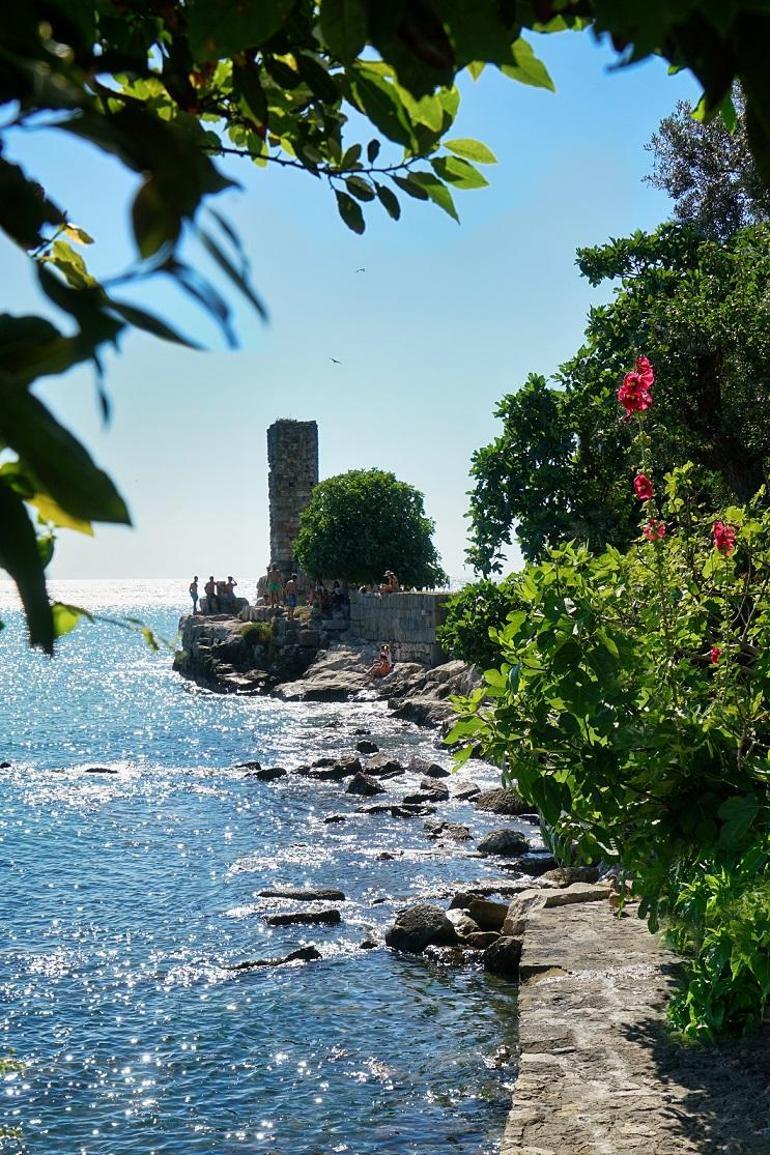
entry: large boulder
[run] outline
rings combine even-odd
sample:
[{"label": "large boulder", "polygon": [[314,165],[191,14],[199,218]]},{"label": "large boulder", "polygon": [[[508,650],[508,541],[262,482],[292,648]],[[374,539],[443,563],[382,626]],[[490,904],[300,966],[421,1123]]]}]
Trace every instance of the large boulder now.
[{"label": "large boulder", "polygon": [[410,758],[407,768],[411,773],[417,774],[431,778],[440,778],[449,776],[451,773],[439,764],[421,756],[415,755]]},{"label": "large boulder", "polygon": [[376,754],[375,756],[368,759],[366,765],[365,772],[369,775],[376,777],[387,778],[400,776],[405,773],[404,768],[401,763],[384,754]]},{"label": "large boulder", "polygon": [[524,890],[514,897],[510,903],[503,927],[503,934],[520,938],[524,932],[528,916],[535,910],[587,902],[600,901],[609,897],[611,887],[607,884],[574,883],[563,889],[532,889]]},{"label": "large boulder", "polygon": [[501,931],[509,910],[509,904],[496,902],[483,898],[477,898],[472,895],[467,909],[469,915],[482,931]]},{"label": "large boulder", "polygon": [[419,904],[399,912],[393,926],[386,931],[385,940],[387,945],[398,950],[419,953],[428,945],[455,945],[458,940],[456,929],[441,908],[431,904]]},{"label": "large boulder", "polygon": [[515,856],[525,853],[528,849],[528,843],[524,835],[520,832],[511,828],[500,828],[492,831],[479,840],[477,846],[478,852],[484,855]]},{"label": "large boulder", "polygon": [[479,809],[498,814],[517,816],[528,812],[531,808],[520,796],[516,791],[509,788],[498,788],[480,792],[473,800],[475,806]]},{"label": "large boulder", "polygon": [[420,780],[420,790],[431,793],[437,801],[444,801],[449,799],[449,789],[437,781],[433,778],[426,776]]}]

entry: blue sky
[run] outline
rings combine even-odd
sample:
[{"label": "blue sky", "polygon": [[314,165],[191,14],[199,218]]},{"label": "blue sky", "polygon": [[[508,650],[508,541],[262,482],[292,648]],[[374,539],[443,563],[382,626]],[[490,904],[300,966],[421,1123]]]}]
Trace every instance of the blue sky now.
[{"label": "blue sky", "polygon": [[[266,427],[279,417],[318,420],[321,477],[363,466],[389,469],[424,492],[445,567],[454,577],[463,574],[470,455],[497,434],[495,403],[534,370],[549,374],[580,342],[588,307],[609,295],[582,282],[574,265],[575,248],[657,224],[671,213],[666,197],[641,182],[651,163],[643,146],[678,99],[698,97],[688,75],[669,77],[658,60],[628,70],[608,70],[614,56],[584,35],[539,37],[534,45],[554,77],[557,93],[523,87],[488,69],[477,83],[464,82],[460,114],[451,135],[480,138],[493,149],[500,163],[488,169],[489,189],[456,194],[460,227],[435,207],[404,199],[402,220],[394,224],[377,205],[367,207],[367,232],[360,239],[346,230],[324,185],[305,174],[231,161],[225,168],[243,187],[215,201],[237,227],[252,261],[254,281],[271,312],[267,327],[243,307],[235,310],[241,348],[227,352],[212,325],[170,289],[149,287],[131,294],[211,346],[209,353],[190,352],[135,334],[107,362],[114,420],[106,430],[100,422],[92,371],[81,368],[39,390],[117,480],[133,514],[135,529],[100,527],[94,540],[62,533],[51,573],[59,578],[181,576],[195,572],[257,575],[268,562]],[[132,258],[127,215],[133,183],[114,161],[61,134],[42,132],[13,136],[7,155],[21,162],[97,241],[86,256],[97,275],[121,270]],[[43,311],[22,255],[0,242],[0,292],[8,312]],[[187,257],[209,272],[205,256],[190,243]]]}]

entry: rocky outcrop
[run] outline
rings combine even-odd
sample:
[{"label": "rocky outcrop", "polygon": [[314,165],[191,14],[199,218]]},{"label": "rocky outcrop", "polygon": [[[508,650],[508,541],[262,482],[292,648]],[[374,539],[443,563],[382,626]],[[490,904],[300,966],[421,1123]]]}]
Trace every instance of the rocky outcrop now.
[{"label": "rocky outcrop", "polygon": [[474,804],[478,809],[497,814],[519,816],[527,812],[528,806],[516,791],[510,788],[496,788],[491,790],[483,791],[477,794],[473,800]]},{"label": "rocky outcrop", "polygon": [[363,773],[358,772],[352,777],[346,788],[346,793],[368,796],[384,793],[385,789],[381,786],[377,780]]},{"label": "rocky outcrop", "polygon": [[528,843],[524,835],[519,831],[509,828],[501,828],[491,831],[478,842],[477,847],[480,854],[487,855],[510,856],[520,855],[528,849]]}]

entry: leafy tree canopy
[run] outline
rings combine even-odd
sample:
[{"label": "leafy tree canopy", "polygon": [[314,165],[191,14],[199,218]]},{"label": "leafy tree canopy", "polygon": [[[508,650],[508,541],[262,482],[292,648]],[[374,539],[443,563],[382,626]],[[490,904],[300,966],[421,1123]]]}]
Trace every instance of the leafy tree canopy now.
[{"label": "leafy tree canopy", "polygon": [[736,90],[733,99],[734,117],[718,117],[706,121],[683,100],[678,103],[674,113],[663,120],[647,148],[654,156],[653,174],[645,179],[652,185],[665,191],[673,199],[676,218],[693,223],[700,233],[716,239],[727,239],[740,228],[770,218],[770,190],[763,180],[751,151],[746,124],[745,105],[740,91]]},{"label": "leafy tree canopy", "polygon": [[[476,166],[495,160],[483,144],[450,135],[458,104],[455,76],[465,68],[478,77],[486,64],[525,84],[551,88],[551,80],[524,33],[587,29],[610,36],[623,64],[659,53],[676,68],[689,68],[702,84],[707,115],[725,105],[735,77],[744,87],[748,136],[762,173],[770,180],[770,84],[765,66],[770,14],[754,2],[693,0],[673,5],[651,5],[645,0],[525,0],[512,4],[489,0],[467,5],[448,0],[258,0],[30,0],[0,5],[0,229],[35,262],[37,279],[54,319],[4,314],[0,320],[1,445],[8,450],[0,479],[0,564],[19,585],[33,643],[51,651],[55,635],[77,622],[77,613],[50,606],[44,579],[56,525],[91,533],[92,522],[129,522],[129,512],[113,481],[97,467],[86,450],[30,391],[36,379],[91,360],[100,371],[102,351],[134,326],[167,340],[193,344],[166,322],[120,297],[120,285],[153,275],[169,277],[215,317],[232,343],[229,303],[179,254],[179,240],[191,230],[222,272],[264,317],[265,307],[250,283],[247,260],[227,220],[203,204],[232,185],[214,161],[231,152],[261,166],[271,163],[298,168],[331,189],[344,222],[357,233],[365,229],[364,208],[372,202],[396,219],[401,211],[400,195],[433,203],[455,217],[453,190],[482,187],[486,179]],[[90,142],[137,175],[138,187],[131,210],[137,261],[101,285],[89,272],[82,249],[92,241],[85,228],[70,223],[54,194],[7,156],[13,131],[44,127]],[[363,140],[351,139],[350,112],[365,129]],[[44,541],[39,543],[35,519],[42,519]]]},{"label": "leafy tree canopy", "polygon": [[497,633],[503,629],[510,614],[525,604],[517,594],[517,586],[521,578],[521,574],[513,574],[499,583],[485,578],[468,584],[449,600],[445,619],[437,631],[437,640],[444,650],[454,658],[475,664],[482,672],[499,664],[500,652]]},{"label": "leafy tree canopy", "polygon": [[660,368],[655,386],[656,409],[661,426],[656,461],[661,474],[681,460],[691,460],[707,473],[711,501],[749,498],[765,481],[770,453],[770,412],[766,403],[770,384],[770,224],[756,225],[738,232],[724,245],[703,238],[690,227],[667,223],[652,234],[641,234],[577,252],[579,268],[593,285],[610,278],[619,281],[612,303],[591,310],[584,345],[561,367],[551,383],[533,373],[518,392],[503,397],[496,412],[503,422],[502,435],[473,455],[472,472],[470,561],[484,573],[501,568],[502,555],[515,530],[525,557],[538,560],[549,546],[576,538],[598,551],[610,544],[624,549],[636,533],[627,499],[627,483],[634,464],[629,454],[633,431],[614,402],[614,394],[638,354],[645,353]]},{"label": "leafy tree canopy", "polygon": [[425,514],[423,495],[406,483],[397,480],[394,474],[376,469],[349,471],[322,481],[313,489],[308,505],[301,515],[299,532],[294,544],[295,555],[306,572],[316,577],[333,577],[353,583],[378,584],[388,568],[394,570],[401,584],[420,588],[446,584],[447,580],[431,538],[436,526]]}]

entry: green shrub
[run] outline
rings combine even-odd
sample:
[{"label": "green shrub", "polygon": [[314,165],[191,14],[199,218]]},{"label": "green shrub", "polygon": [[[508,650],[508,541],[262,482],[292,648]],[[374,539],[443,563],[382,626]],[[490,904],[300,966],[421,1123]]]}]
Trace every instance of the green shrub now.
[{"label": "green shrub", "polygon": [[447,603],[446,619],[437,631],[437,640],[447,654],[454,658],[474,664],[482,671],[499,663],[499,648],[489,633],[503,627],[509,614],[523,605],[516,593],[516,586],[519,576],[514,573],[499,583],[483,579],[467,585]]},{"label": "green shrub", "polygon": [[249,643],[255,645],[262,645],[268,647],[272,644],[273,638],[273,625],[269,622],[254,621],[245,623],[240,629],[241,636]]},{"label": "green shrub", "polygon": [[543,564],[527,567],[515,589],[523,604],[496,634],[500,668],[486,672],[486,686],[456,703],[461,717],[446,741],[467,741],[461,759],[476,745],[502,766],[505,781],[515,780],[524,798],[542,812],[557,845],[575,847],[583,860],[618,864],[641,900],[639,911],[653,930],[662,925],[686,957],[686,979],[671,1009],[673,1022],[692,1038],[749,1028],[759,1020],[770,993],[770,517],[762,490],[747,506],[726,508],[716,520],[697,506],[695,470],[688,465],[666,476],[661,500],[650,477],[651,439],[641,431],[635,441],[643,470],[633,482],[642,510],[642,534],[626,555],[612,548],[597,556],[572,543],[551,551]]}]

